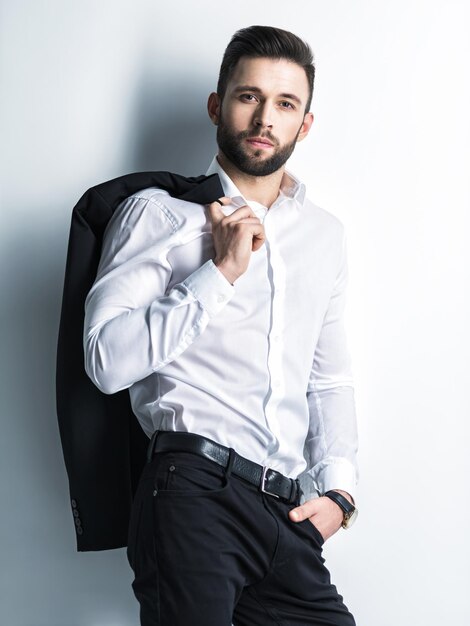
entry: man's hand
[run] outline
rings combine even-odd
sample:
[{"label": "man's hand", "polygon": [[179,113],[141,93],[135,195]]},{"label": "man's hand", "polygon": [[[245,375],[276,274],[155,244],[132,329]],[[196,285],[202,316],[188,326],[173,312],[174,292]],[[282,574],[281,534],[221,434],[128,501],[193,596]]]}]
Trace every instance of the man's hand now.
[{"label": "man's hand", "polygon": [[[214,263],[228,280],[232,283],[247,270],[252,251],[259,249],[265,240],[265,232],[263,226],[250,207],[246,205],[237,209],[227,216],[222,211],[218,201],[208,204],[216,255]],[[231,204],[231,199],[223,196],[220,200],[224,205]]]},{"label": "man's hand", "polygon": [[[289,514],[291,521],[298,522],[309,519],[319,531],[322,535],[325,541],[338,531],[343,521],[343,511],[336,503],[326,496],[314,498],[307,501],[302,505],[291,510]],[[347,492],[335,489],[352,503],[352,498]]]}]

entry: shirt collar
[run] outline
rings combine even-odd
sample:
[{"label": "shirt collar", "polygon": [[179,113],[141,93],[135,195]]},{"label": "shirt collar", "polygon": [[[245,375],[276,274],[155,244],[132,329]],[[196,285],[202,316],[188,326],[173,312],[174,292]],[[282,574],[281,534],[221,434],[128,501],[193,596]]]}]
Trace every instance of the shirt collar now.
[{"label": "shirt collar", "polygon": [[[286,197],[294,201],[294,205],[299,211],[304,203],[306,192],[306,186],[290,172],[285,170],[281,181],[280,192],[280,197]],[[225,196],[232,198],[233,202],[236,206],[242,206],[248,203],[240,191],[219,163],[215,154],[205,176],[215,173],[218,173]]]}]

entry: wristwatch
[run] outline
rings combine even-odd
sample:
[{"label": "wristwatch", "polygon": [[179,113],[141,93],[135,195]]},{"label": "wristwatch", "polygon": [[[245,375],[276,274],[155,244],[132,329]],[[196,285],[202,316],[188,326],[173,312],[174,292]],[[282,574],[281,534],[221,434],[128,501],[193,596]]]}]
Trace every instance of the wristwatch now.
[{"label": "wristwatch", "polygon": [[338,505],[342,509],[343,513],[343,518],[342,527],[346,529],[351,527],[357,517],[358,513],[358,509],[343,496],[338,492],[333,490],[329,490],[322,495],[328,497]]}]

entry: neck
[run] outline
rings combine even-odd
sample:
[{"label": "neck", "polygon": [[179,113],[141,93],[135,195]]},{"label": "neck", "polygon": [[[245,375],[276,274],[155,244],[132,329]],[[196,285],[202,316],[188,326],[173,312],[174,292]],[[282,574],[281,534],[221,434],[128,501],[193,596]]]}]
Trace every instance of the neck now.
[{"label": "neck", "polygon": [[218,162],[236,186],[247,200],[252,200],[258,202],[269,209],[276,199],[278,197],[282,178],[284,173],[284,165],[272,174],[265,176],[253,176],[242,172],[219,150],[217,157]]}]

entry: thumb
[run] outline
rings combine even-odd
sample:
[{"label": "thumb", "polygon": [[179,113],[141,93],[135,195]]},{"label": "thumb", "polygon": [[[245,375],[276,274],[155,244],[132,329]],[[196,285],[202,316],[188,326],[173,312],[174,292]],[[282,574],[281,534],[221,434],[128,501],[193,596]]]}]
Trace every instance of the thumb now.
[{"label": "thumb", "polygon": [[289,511],[289,517],[292,521],[296,522],[300,522],[311,517],[317,510],[316,504],[314,500],[310,500],[305,503]]}]

